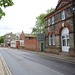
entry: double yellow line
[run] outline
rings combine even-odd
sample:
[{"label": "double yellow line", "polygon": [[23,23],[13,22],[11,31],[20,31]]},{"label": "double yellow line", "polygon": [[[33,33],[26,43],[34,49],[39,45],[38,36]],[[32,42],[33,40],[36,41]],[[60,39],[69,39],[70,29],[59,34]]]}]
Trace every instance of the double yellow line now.
[{"label": "double yellow line", "polygon": [[0,52],[0,56],[3,68],[4,72],[4,75],[12,75],[4,59],[1,53]]}]

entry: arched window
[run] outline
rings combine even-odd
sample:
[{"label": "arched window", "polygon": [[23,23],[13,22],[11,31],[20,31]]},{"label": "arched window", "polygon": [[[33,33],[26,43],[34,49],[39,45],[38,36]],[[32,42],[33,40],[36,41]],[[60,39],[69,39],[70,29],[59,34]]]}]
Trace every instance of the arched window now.
[{"label": "arched window", "polygon": [[52,34],[52,42],[54,46],[55,44],[55,36],[56,35]]},{"label": "arched window", "polygon": [[51,45],[51,35],[49,35],[49,45]]}]

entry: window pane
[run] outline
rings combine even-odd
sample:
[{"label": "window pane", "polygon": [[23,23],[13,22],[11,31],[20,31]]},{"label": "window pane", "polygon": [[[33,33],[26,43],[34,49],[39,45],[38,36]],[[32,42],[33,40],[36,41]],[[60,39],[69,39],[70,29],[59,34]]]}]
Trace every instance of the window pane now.
[{"label": "window pane", "polygon": [[55,45],[55,39],[53,39],[53,45]]},{"label": "window pane", "polygon": [[67,46],[71,46],[69,44],[69,39],[67,39]]},{"label": "window pane", "polygon": [[52,34],[53,44],[54,46],[55,44],[55,36],[56,35]]},{"label": "window pane", "polygon": [[66,35],[66,38],[69,38],[69,35]]},{"label": "window pane", "polygon": [[10,35],[7,36],[10,38]]},{"label": "window pane", "polygon": [[65,11],[62,11],[62,20],[66,19],[65,18]]},{"label": "window pane", "polygon": [[24,40],[20,40],[20,46],[24,46]]},{"label": "window pane", "polygon": [[49,45],[51,45],[51,36],[49,34]]},{"label": "window pane", "polygon": [[54,15],[52,18],[52,24],[54,24]]},{"label": "window pane", "polygon": [[64,37],[66,36],[62,36],[62,39],[66,38]]},{"label": "window pane", "polygon": [[48,25],[50,25],[50,19],[48,19]]},{"label": "window pane", "polygon": [[10,41],[10,39],[7,40]]},{"label": "window pane", "polygon": [[66,46],[66,40],[63,40],[63,46]]}]

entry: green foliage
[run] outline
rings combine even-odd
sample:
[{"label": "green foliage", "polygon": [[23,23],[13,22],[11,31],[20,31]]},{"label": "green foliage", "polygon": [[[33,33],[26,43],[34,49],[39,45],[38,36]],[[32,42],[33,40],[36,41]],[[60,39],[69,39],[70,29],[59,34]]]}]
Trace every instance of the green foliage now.
[{"label": "green foliage", "polygon": [[3,43],[0,44],[3,45]]},{"label": "green foliage", "polygon": [[51,13],[54,9],[55,8],[52,8],[47,10],[47,14]]},{"label": "green foliage", "polygon": [[36,28],[33,28],[32,31],[33,34],[36,34],[37,30]]},{"label": "green foliage", "polygon": [[5,11],[4,13],[1,7],[4,7],[5,8],[13,5],[14,3],[13,4],[12,0],[0,0],[0,18],[1,20],[2,16],[5,16]]},{"label": "green foliage", "polygon": [[0,6],[6,7],[10,6],[14,5],[13,4],[12,0],[0,0]]},{"label": "green foliage", "polygon": [[48,14],[54,10],[54,8],[49,9],[47,10],[47,14],[41,14],[37,17],[36,18],[36,24],[34,28],[32,29],[32,33],[35,34],[41,33],[45,33],[45,21],[44,17]]},{"label": "green foliage", "polygon": [[45,16],[47,15],[45,14],[40,14],[40,16],[36,17],[37,21],[36,20],[36,24],[32,31],[32,33],[36,34],[39,33],[44,33],[45,27],[44,15]]},{"label": "green foliage", "polygon": [[4,36],[0,36],[0,43],[1,45],[4,41]]},{"label": "green foliage", "polygon": [[2,16],[5,16],[5,12],[3,12],[3,11],[0,7],[0,18],[1,20]]}]

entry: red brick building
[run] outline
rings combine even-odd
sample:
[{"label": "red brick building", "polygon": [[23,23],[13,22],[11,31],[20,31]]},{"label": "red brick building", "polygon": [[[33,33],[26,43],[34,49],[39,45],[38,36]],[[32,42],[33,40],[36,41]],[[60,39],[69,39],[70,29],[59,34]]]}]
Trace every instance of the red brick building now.
[{"label": "red brick building", "polygon": [[[24,34],[24,32],[22,31],[21,35],[20,35],[20,39],[21,41],[17,42],[18,43],[17,46],[18,48],[20,48],[20,49],[30,49],[30,50],[36,50],[36,35],[33,34]],[[21,43],[24,43],[24,45],[20,45]],[[24,40],[22,41],[22,40]]]},{"label": "red brick building", "polygon": [[54,11],[45,16],[45,28],[46,32],[45,30],[46,38],[46,45],[45,45],[47,53],[48,52],[59,53],[63,51],[66,52],[68,52],[70,55],[75,56],[75,28],[74,30],[75,26],[73,22],[73,19],[75,21],[73,17],[74,17],[73,13],[73,9],[75,9],[75,5],[73,8],[73,1],[71,0],[59,0],[57,5]]},{"label": "red brick building", "polygon": [[[37,35],[33,34],[24,34],[23,30],[20,36],[20,40],[16,41],[16,48],[21,49],[28,49],[26,50],[30,49],[28,50],[34,50],[41,51],[41,44],[45,42],[41,39],[43,38],[40,38],[40,40],[38,39],[37,41]],[[40,33],[40,35],[41,35],[41,34]],[[13,45],[12,44],[12,46],[13,46]]]}]

